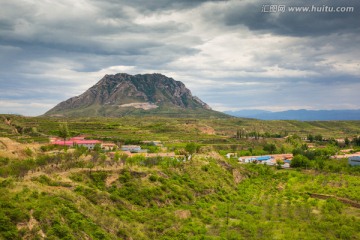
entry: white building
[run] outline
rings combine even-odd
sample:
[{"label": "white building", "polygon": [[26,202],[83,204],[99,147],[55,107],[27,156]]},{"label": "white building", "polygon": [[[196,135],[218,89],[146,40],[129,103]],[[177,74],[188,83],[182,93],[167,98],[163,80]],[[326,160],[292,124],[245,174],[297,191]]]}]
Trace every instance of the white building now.
[{"label": "white building", "polygon": [[360,166],[360,156],[351,156],[353,157],[349,157],[348,160],[350,165],[353,166]]}]

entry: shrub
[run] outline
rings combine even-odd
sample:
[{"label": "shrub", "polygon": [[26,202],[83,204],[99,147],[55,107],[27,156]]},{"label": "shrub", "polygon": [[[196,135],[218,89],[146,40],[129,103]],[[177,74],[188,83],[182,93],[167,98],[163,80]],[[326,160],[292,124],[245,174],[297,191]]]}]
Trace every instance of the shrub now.
[{"label": "shrub", "polygon": [[152,182],[156,182],[158,178],[157,176],[153,175],[152,174],[149,178],[150,181]]},{"label": "shrub", "polygon": [[12,223],[10,219],[1,211],[0,212],[0,239],[19,239],[17,230],[16,225]]},{"label": "shrub", "polygon": [[307,157],[302,155],[297,155],[292,159],[291,163],[291,167],[298,168],[306,168],[311,167],[311,163]]}]

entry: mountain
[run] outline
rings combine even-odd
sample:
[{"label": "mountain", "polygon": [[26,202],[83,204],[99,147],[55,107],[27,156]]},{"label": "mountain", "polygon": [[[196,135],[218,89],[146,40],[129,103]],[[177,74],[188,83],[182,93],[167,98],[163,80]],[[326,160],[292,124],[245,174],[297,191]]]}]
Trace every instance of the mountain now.
[{"label": "mountain", "polygon": [[192,95],[190,90],[186,88],[182,82],[167,77],[161,74],[145,74],[131,75],[124,73],[119,73],[114,75],[106,75],[97,83],[82,94],[62,102],[44,114],[46,116],[58,116],[81,117],[97,116],[116,117],[128,115],[162,115],[179,117],[184,116],[225,116],[225,114],[214,111],[205,103],[197,97]]},{"label": "mountain", "polygon": [[272,112],[260,110],[248,110],[231,112],[231,111],[225,112],[228,114],[233,116],[240,117],[254,118],[264,120],[289,120],[312,121],[316,121],[339,120],[360,120],[360,110],[308,110],[302,109],[300,110],[292,110],[277,112]]},{"label": "mountain", "polygon": [[239,117],[252,118],[252,117],[260,114],[264,114],[271,113],[270,111],[261,110],[251,109],[245,109],[247,110],[231,111],[225,111],[223,112],[229,115]]}]

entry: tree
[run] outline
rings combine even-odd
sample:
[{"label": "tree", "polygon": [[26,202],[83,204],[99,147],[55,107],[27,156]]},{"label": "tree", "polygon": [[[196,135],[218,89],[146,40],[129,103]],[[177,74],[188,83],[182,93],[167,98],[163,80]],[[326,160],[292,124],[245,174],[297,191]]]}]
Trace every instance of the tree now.
[{"label": "tree", "polygon": [[284,161],[282,160],[277,159],[276,161],[276,165],[277,169],[281,169],[283,164],[284,164]]},{"label": "tree", "polygon": [[298,168],[306,168],[310,167],[311,162],[310,161],[306,156],[301,155],[297,155],[292,159],[291,163],[291,167]]},{"label": "tree", "polygon": [[307,136],[307,139],[311,142],[315,141],[314,140],[314,136],[310,134]]},{"label": "tree", "polygon": [[94,148],[92,149],[97,152],[101,152],[102,151],[101,146],[102,145],[98,143],[99,144],[95,144]]},{"label": "tree", "polygon": [[67,123],[63,123],[65,124],[60,124],[59,129],[59,133],[58,135],[59,137],[64,139],[64,144],[65,146],[66,137],[67,139],[70,135],[70,134]]},{"label": "tree", "polygon": [[264,145],[263,150],[269,152],[270,154],[274,153],[277,149],[275,144],[271,143],[272,144],[268,143]]},{"label": "tree", "polygon": [[118,165],[120,158],[120,154],[117,150],[114,155],[114,159],[113,159],[116,165]]},{"label": "tree", "polygon": [[144,163],[145,161],[145,156],[141,155],[135,155],[131,157],[129,157],[126,159],[126,163],[129,167],[130,172],[132,171],[131,168],[134,165],[140,165]]},{"label": "tree", "polygon": [[198,151],[199,147],[197,144],[193,143],[189,143],[185,146],[185,150],[191,155],[194,153],[196,153]]},{"label": "tree", "polygon": [[100,157],[100,153],[95,151],[93,152],[91,152],[91,158],[89,164],[88,163],[89,171],[89,172],[91,176],[91,171],[95,166]]},{"label": "tree", "polygon": [[323,139],[322,135],[320,134],[319,134],[314,137],[315,141],[322,141]]},{"label": "tree", "polygon": [[354,137],[352,141],[352,144],[355,146],[360,146],[360,137]]}]

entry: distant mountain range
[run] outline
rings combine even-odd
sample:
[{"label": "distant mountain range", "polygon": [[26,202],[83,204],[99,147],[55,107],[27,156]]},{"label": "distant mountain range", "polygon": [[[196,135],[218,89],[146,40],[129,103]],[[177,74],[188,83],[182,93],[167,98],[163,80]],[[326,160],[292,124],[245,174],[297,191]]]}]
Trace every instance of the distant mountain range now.
[{"label": "distant mountain range", "polygon": [[316,121],[339,120],[360,120],[360,110],[308,110],[303,109],[299,110],[291,110],[278,112],[274,112],[262,110],[250,110],[228,111],[223,112],[232,116],[258,119],[265,120],[289,120],[312,121]]},{"label": "distant mountain range", "polygon": [[227,115],[213,110],[205,103],[197,97],[192,95],[190,90],[181,82],[157,73],[132,75],[124,73],[119,73],[114,75],[106,75],[97,83],[82,94],[71,98],[60,103],[43,115],[47,116],[68,117],[93,117],[97,116],[112,117],[118,117],[130,115],[134,115],[138,116],[149,115],[177,117],[228,117]]}]

